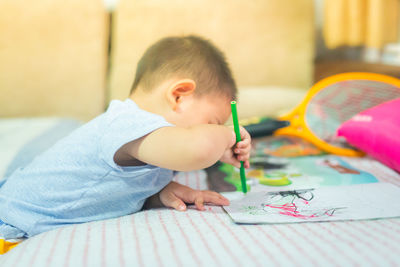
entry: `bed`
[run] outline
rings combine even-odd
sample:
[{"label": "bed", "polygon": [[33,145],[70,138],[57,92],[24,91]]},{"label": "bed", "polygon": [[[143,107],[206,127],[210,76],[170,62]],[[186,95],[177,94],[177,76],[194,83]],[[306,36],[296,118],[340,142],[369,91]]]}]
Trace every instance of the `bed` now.
[{"label": "bed", "polygon": [[[0,181],[4,180],[15,169],[29,163],[32,158],[83,123],[104,111],[110,98],[126,98],[134,71],[133,64],[146,46],[160,37],[171,34],[197,33],[208,36],[227,53],[240,88],[239,114],[243,117],[260,116],[275,116],[293,107],[311,84],[312,61],[313,57],[312,0],[298,0],[289,7],[279,0],[231,1],[158,1],[121,1],[111,19],[99,0],[39,1],[29,9],[18,1],[4,0],[0,5],[0,25],[2,33],[0,56],[0,106]],[[0,266],[242,266],[399,266],[400,219],[326,223],[263,225],[239,225],[234,223],[221,207],[207,206],[206,211],[200,212],[191,207],[184,213],[165,208],[153,209],[114,219],[67,226],[29,238],[0,257]],[[400,175],[370,158],[352,159],[357,168],[373,173],[379,180],[400,186]],[[207,189],[206,171],[177,173],[174,180],[197,189]],[[268,107],[262,99],[276,99]],[[176,22],[168,19],[178,16],[182,19]],[[112,54],[106,57],[108,48]],[[183,12],[189,10],[197,11],[193,13]]]},{"label": "bed", "polygon": [[[400,219],[392,219],[365,221],[264,225],[239,225],[234,223],[221,207],[207,206],[206,211],[200,212],[191,207],[184,213],[165,208],[153,209],[114,219],[68,226],[37,235],[24,241],[7,253],[0,257],[0,266],[263,266],[267,265],[276,266],[394,266],[398,264],[400,233]],[[2,177],[6,177],[12,170],[29,162],[38,152],[42,151],[80,125],[79,121],[69,119],[49,118],[37,118],[33,119],[0,119],[0,146],[5,149],[0,155]],[[381,182],[388,182],[400,186],[400,175],[376,161],[368,158],[352,159],[352,163],[358,168],[373,173]],[[206,173],[203,169],[199,171],[178,173],[173,180],[197,189],[207,189]],[[25,131],[16,131],[21,127]]]}]

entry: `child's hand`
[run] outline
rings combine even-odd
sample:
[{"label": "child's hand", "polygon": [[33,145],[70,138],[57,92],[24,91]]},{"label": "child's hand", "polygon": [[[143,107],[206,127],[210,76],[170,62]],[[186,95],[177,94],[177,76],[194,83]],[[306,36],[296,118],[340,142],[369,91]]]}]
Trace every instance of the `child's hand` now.
[{"label": "child's hand", "polygon": [[220,161],[233,165],[238,168],[240,168],[240,161],[244,161],[244,167],[249,169],[250,165],[249,161],[251,146],[251,138],[249,133],[244,128],[240,126],[241,141],[229,149],[226,150],[220,160]]},{"label": "child's hand", "polygon": [[171,182],[159,193],[159,197],[162,204],[167,207],[171,207],[177,210],[182,211],[186,210],[186,203],[194,203],[198,210],[205,210],[204,203],[209,203],[217,205],[222,205],[226,206],[229,205],[229,200],[217,193],[212,191],[202,190],[195,190],[189,187],[180,184],[175,182]]}]

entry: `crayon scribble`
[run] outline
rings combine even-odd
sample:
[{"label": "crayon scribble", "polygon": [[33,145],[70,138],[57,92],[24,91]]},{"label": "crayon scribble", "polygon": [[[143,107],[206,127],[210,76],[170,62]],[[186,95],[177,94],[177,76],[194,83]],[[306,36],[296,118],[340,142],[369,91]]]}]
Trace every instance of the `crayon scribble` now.
[{"label": "crayon scribble", "polygon": [[305,190],[295,190],[276,192],[270,192],[266,194],[266,201],[263,202],[260,207],[251,206],[245,207],[245,211],[250,214],[255,215],[278,214],[298,218],[305,219],[329,216],[333,216],[336,211],[343,208],[342,207],[334,208],[329,207],[325,208],[318,207],[318,208],[313,207],[313,203],[314,195],[312,191],[315,189],[307,189]]}]

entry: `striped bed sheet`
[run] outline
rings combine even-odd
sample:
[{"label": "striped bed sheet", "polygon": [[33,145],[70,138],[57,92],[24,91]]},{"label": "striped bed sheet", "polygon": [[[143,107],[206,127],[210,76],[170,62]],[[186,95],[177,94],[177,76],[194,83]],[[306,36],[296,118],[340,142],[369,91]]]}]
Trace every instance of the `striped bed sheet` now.
[{"label": "striped bed sheet", "polygon": [[[393,219],[361,221],[267,225],[236,225],[221,207],[207,206],[207,210],[201,212],[191,208],[184,213],[165,208],[149,210],[114,219],[68,226],[34,236],[0,257],[0,266],[165,266],[400,266],[400,219]],[[400,187],[400,175],[370,158],[353,159],[353,166],[372,173],[382,182],[390,182]],[[197,189],[207,189],[205,170],[191,172],[179,173],[174,177],[175,181]]]}]

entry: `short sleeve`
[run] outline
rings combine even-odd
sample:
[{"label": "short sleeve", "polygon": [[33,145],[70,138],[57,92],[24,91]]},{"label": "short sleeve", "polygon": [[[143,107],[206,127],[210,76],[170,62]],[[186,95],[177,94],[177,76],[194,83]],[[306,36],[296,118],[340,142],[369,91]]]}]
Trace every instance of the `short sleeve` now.
[{"label": "short sleeve", "polygon": [[125,145],[125,144],[140,138],[160,128],[165,127],[174,126],[169,123],[161,116],[136,108],[137,109],[122,110],[114,111],[113,114],[106,118],[106,122],[102,131],[100,141],[100,157],[110,166],[117,169],[122,169],[114,161],[114,156],[118,149]]}]

